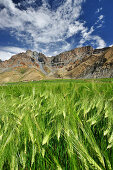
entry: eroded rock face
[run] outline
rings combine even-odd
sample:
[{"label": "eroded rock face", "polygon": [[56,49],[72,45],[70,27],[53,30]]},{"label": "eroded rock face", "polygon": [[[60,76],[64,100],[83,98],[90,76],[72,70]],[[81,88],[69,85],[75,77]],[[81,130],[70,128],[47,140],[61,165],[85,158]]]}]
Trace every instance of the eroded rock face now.
[{"label": "eroded rock face", "polygon": [[33,53],[31,50],[27,50],[26,53],[27,56],[32,57]]},{"label": "eroded rock face", "polygon": [[104,78],[104,77],[106,78],[113,77],[113,47],[111,48],[106,48],[101,50],[101,52],[99,51],[98,53],[94,54],[94,53],[90,56],[87,58],[88,57],[84,57],[78,65],[74,64],[71,70],[70,66],[67,68],[70,68],[67,73],[65,73],[66,76],[74,78]]},{"label": "eroded rock face", "polygon": [[10,71],[11,69],[15,70],[13,69],[20,68],[30,68],[34,67],[39,68],[39,65],[34,61],[36,60],[32,57],[32,53],[31,50],[29,54],[28,50],[26,53],[21,53],[13,56],[8,60],[6,60],[0,64],[0,73],[7,71]]},{"label": "eroded rock face", "polygon": [[107,48],[98,49],[94,49],[93,54],[100,54],[104,52],[110,48],[111,47],[105,47]]},{"label": "eroded rock face", "polygon": [[59,55],[52,57],[51,62],[52,66],[56,66],[63,65],[63,66],[69,64],[70,62],[74,62],[78,60],[78,59],[81,60],[82,58],[90,56],[93,52],[93,48],[90,46],[85,46],[87,47],[76,48],[73,50],[59,54]]},{"label": "eroded rock face", "polygon": [[51,76],[55,78],[61,78],[59,77],[66,78],[94,78],[109,77],[113,77],[113,47],[109,48],[98,49],[94,49],[90,46],[85,46],[87,47],[76,48],[73,50],[62,53],[56,56],[51,57],[47,57],[43,54],[35,51],[28,50],[24,53],[22,53],[12,56],[10,59],[3,62],[0,62],[0,72],[3,71],[7,71],[7,69],[22,67],[35,68],[40,70],[47,78]]}]

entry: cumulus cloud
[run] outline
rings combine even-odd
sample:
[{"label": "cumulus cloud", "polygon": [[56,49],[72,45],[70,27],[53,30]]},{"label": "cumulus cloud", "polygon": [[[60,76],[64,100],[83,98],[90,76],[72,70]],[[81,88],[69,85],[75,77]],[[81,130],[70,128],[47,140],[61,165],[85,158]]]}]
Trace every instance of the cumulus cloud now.
[{"label": "cumulus cloud", "polygon": [[27,50],[23,48],[14,47],[8,46],[6,47],[0,47],[0,58],[2,61],[7,60],[12,56],[19,53],[24,52]]},{"label": "cumulus cloud", "polygon": [[[88,29],[85,25],[85,21],[80,21],[79,18],[82,13],[82,3],[86,1],[84,0],[66,0],[55,9],[53,10],[51,9],[47,0],[42,0],[42,5],[38,8],[34,8],[31,6],[24,10],[19,9],[18,6],[22,4],[20,3],[17,5],[14,4],[12,0],[0,0],[0,4],[1,4],[6,8],[3,8],[0,12],[0,29],[10,29],[10,31],[11,35],[15,35],[15,36],[18,40],[30,45],[32,48],[38,51],[43,52],[47,55],[51,55],[53,51],[52,49],[54,49],[55,53],[57,53],[61,52],[66,49],[67,50],[71,49],[71,45],[67,42],[67,39],[74,35],[76,35],[79,33],[82,35],[80,44],[84,44],[88,39],[90,39],[94,40],[98,47],[99,41],[100,38],[103,41],[98,35],[98,38],[94,38],[92,34],[94,31],[92,26],[89,32]],[[29,1],[24,1],[28,4],[36,3],[35,2],[35,0],[27,0]],[[103,16],[100,16],[99,19],[102,20]]]},{"label": "cumulus cloud", "polygon": [[10,11],[15,11],[16,10],[15,5],[12,1],[13,0],[0,0],[0,4],[1,4],[6,7],[6,8],[12,10]]}]

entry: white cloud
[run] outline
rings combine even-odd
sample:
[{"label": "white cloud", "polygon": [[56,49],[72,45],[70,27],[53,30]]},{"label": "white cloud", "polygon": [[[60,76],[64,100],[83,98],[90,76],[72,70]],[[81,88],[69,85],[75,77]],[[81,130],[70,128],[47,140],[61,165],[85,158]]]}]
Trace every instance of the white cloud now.
[{"label": "white cloud", "polygon": [[84,23],[79,23],[81,22],[77,21],[73,24],[69,25],[68,37],[72,36],[73,35],[78,33],[79,32],[84,30]]},{"label": "white cloud", "polygon": [[102,38],[98,36],[94,36],[93,39],[94,40],[97,42],[97,46],[98,50],[99,48],[103,48],[106,47],[106,44]]},{"label": "white cloud", "polygon": [[105,17],[102,15],[101,14],[98,18],[100,19],[98,20],[101,20]]},{"label": "white cloud", "polygon": [[98,27],[95,28],[100,28],[104,25],[102,23],[96,26]]},{"label": "white cloud", "polygon": [[92,34],[94,31],[94,27],[92,26],[89,31],[85,28],[82,32],[81,35],[82,33],[82,40],[81,38],[79,46],[82,46],[85,42],[90,41],[91,44],[96,45],[96,48],[103,48],[107,45],[106,44],[103,39],[99,36],[95,35],[92,35]]},{"label": "white cloud", "polygon": [[13,4],[12,0],[0,0],[0,4],[4,5],[6,8],[12,10],[10,11],[15,11],[16,9],[14,3]]},{"label": "white cloud", "polygon": [[97,19],[97,20],[94,25],[97,27],[95,28],[101,28],[103,26],[104,22],[104,15],[100,15]]},{"label": "white cloud", "polygon": [[10,59],[11,57],[12,55],[13,57],[14,53],[7,52],[0,50],[0,59],[3,61]]},{"label": "white cloud", "polygon": [[[0,0],[0,4],[4,5],[6,7],[0,11],[0,28],[3,29],[10,28],[11,30],[11,35],[15,35],[15,36],[18,40],[31,45],[34,50],[40,51],[48,55],[52,54],[52,52],[51,48],[53,48],[58,53],[63,51],[61,50],[68,50],[72,47],[71,46],[70,44],[66,42],[66,39],[70,37],[79,33],[82,35],[81,44],[84,44],[87,40],[92,38],[98,46],[99,39],[94,40],[94,36],[92,36],[93,31],[94,33],[94,29],[92,26],[89,32],[89,28],[85,27],[85,23],[84,21],[80,21],[79,18],[82,13],[82,3],[86,1],[84,0],[65,0],[62,5],[61,3],[56,10],[51,10],[49,7],[48,1],[46,0],[42,0],[43,5],[38,8],[34,8],[30,7],[25,10],[21,10],[14,4],[12,0]],[[25,1],[25,3],[30,4],[35,3],[35,0],[27,0],[29,1]],[[102,20],[103,15],[101,15],[98,19]],[[60,46],[58,45],[61,44]]]},{"label": "white cloud", "polygon": [[30,4],[35,3],[36,0],[27,0],[27,3]]},{"label": "white cloud", "polygon": [[98,8],[95,13],[100,13],[100,10],[101,12],[103,8],[101,7],[102,8]]},{"label": "white cloud", "polygon": [[113,44],[112,44],[108,47],[113,47]]},{"label": "white cloud", "polygon": [[23,48],[15,47],[8,46],[6,47],[0,47],[0,58],[2,61],[10,59],[10,57],[14,55],[19,53],[27,51]]},{"label": "white cloud", "polygon": [[[67,38],[67,34],[69,30],[68,26],[71,24],[77,23],[76,22],[77,18],[80,16],[81,12],[81,3],[85,0],[82,0],[74,1],[72,5],[72,0],[68,0],[55,11],[52,11],[45,7],[45,4],[48,3],[44,0],[43,0],[43,4],[41,8],[40,6],[40,9],[36,10],[32,8],[27,9],[26,11],[22,11],[15,7],[11,0],[5,0],[3,1],[5,2],[0,1],[6,8],[1,11],[0,14],[0,23],[1,23],[0,27],[3,28],[13,28],[20,33],[20,32],[25,31],[33,38],[34,42],[43,43],[48,43],[52,42],[59,41],[59,39],[63,39]],[[10,13],[9,11],[8,9],[10,9]]]},{"label": "white cloud", "polygon": [[[31,44],[32,44],[33,48],[38,49],[40,45],[41,44],[45,44],[49,47],[49,51],[51,48],[50,44],[53,43],[56,47],[55,43],[63,42],[68,38],[73,35],[76,34],[83,29],[83,23],[77,21],[78,18],[81,14],[81,4],[86,1],[84,0],[73,1],[71,0],[66,0],[63,4],[58,7],[56,11],[52,11],[48,8],[48,4],[46,0],[43,0],[43,5],[38,9],[28,8],[25,12],[25,10],[22,11],[17,8],[16,7],[13,3],[12,0],[4,0],[4,2],[0,1],[0,3],[4,5],[6,8],[1,11],[0,14],[0,24],[1,22],[0,28],[4,29],[6,28],[10,28],[14,30],[12,31],[11,29],[11,34],[15,34],[18,40],[25,40],[26,43]],[[7,5],[6,6],[6,1],[8,1]],[[64,46],[61,48],[64,49]],[[46,48],[45,51],[47,51]],[[31,2],[33,1],[28,1]]]}]

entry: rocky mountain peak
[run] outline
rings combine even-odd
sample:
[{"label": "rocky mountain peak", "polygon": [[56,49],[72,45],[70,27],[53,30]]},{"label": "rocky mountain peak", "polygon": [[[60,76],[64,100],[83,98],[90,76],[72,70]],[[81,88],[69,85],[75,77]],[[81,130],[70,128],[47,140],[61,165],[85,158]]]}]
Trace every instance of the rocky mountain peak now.
[{"label": "rocky mountain peak", "polygon": [[27,56],[32,57],[33,53],[31,50],[27,50],[26,53]]}]

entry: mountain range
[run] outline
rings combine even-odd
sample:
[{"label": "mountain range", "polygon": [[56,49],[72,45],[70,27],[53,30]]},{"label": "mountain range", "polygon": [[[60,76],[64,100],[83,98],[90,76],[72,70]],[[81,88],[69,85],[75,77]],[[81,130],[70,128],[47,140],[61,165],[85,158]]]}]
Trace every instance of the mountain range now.
[{"label": "mountain range", "polygon": [[27,50],[26,52],[20,53],[11,57],[9,60],[1,61],[0,59],[0,82],[3,83],[9,82],[28,81],[35,81],[45,79],[54,79],[58,78],[65,79],[80,79],[101,78],[109,78],[113,77],[113,46],[100,49],[94,49],[90,46],[86,46],[84,47],[76,48],[70,51],[63,52],[58,55],[50,57],[48,57],[41,53],[39,53],[35,51]]}]

